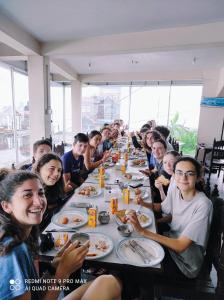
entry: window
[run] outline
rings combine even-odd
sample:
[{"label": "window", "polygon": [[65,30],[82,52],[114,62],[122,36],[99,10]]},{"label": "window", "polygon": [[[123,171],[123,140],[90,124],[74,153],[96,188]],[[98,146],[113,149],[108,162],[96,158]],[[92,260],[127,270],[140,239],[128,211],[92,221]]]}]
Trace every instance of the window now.
[{"label": "window", "polygon": [[71,100],[71,87],[63,84],[59,84],[51,81],[51,97],[52,117],[51,115],[52,121],[52,136],[54,144],[59,144],[63,141],[67,143],[73,143],[72,125],[72,121]]},{"label": "window", "polygon": [[52,119],[52,133],[53,143],[56,144],[60,144],[63,140],[63,111],[64,101],[63,90],[63,86],[64,85],[51,82],[51,88],[50,93],[51,91],[51,95]]},{"label": "window", "polygon": [[111,123],[114,119],[118,119],[120,115],[120,105],[121,91],[122,87],[118,86],[87,86],[82,88],[82,132],[89,132],[94,129],[98,129],[98,130],[102,127],[104,123]]},{"label": "window", "polygon": [[15,163],[16,159],[16,153],[14,129],[13,112],[12,89],[11,72],[10,68],[0,66],[0,165],[3,167],[9,167],[13,163]]},{"label": "window", "polygon": [[15,123],[17,147],[17,163],[21,163],[30,158],[30,125],[29,104],[28,81],[28,77],[21,73],[17,72],[13,72],[14,84],[14,94],[15,116]]}]

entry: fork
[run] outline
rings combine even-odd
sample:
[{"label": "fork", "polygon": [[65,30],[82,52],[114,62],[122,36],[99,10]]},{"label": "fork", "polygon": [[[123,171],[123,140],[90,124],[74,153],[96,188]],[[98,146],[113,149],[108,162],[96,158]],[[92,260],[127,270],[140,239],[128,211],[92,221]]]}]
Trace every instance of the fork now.
[{"label": "fork", "polygon": [[129,241],[128,245],[133,252],[138,254],[141,258],[145,264],[149,264],[150,263],[150,259],[149,261],[145,256],[140,250],[141,249],[137,249],[132,243],[132,241]]}]

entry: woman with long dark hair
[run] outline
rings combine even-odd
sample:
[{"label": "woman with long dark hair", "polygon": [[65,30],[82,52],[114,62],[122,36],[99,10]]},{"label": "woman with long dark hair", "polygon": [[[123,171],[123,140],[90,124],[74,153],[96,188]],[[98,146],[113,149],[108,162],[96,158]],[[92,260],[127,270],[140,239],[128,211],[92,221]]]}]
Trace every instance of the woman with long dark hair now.
[{"label": "woman with long dark hair", "polygon": [[[38,176],[30,172],[21,171],[17,171],[6,176],[0,183],[0,265],[1,269],[0,292],[0,299],[10,300],[15,298],[19,300],[56,300],[63,288],[63,282],[66,282],[70,275],[81,267],[88,251],[88,242],[80,247],[77,241],[73,243],[69,241],[52,262],[52,269],[55,269],[55,275],[45,274],[45,281],[38,278],[34,262],[34,258],[37,253],[37,237],[35,234],[35,227],[41,223],[47,203],[43,187]],[[94,282],[83,285],[64,298],[64,300],[80,300],[84,294],[84,299],[99,300],[112,300],[119,299],[121,285],[112,275],[98,277]],[[100,287],[102,293],[98,293]]]}]

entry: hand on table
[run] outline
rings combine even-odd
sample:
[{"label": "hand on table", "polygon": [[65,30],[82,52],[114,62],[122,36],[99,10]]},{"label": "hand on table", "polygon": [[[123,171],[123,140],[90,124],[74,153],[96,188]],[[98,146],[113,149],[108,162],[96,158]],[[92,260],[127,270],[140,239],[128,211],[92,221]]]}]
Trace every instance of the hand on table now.
[{"label": "hand on table", "polygon": [[150,169],[146,169],[144,170],[140,170],[138,171],[147,176],[149,176],[153,173],[152,172]]}]

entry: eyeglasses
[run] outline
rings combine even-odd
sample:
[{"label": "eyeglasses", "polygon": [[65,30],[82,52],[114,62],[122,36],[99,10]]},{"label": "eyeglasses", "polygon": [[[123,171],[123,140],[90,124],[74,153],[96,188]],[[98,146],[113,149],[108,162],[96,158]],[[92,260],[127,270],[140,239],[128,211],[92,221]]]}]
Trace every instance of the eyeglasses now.
[{"label": "eyeglasses", "polygon": [[175,175],[180,176],[178,177],[183,177],[183,176],[188,178],[191,177],[195,176],[196,174],[196,172],[192,171],[188,171],[184,172],[180,170],[175,170]]}]

